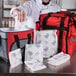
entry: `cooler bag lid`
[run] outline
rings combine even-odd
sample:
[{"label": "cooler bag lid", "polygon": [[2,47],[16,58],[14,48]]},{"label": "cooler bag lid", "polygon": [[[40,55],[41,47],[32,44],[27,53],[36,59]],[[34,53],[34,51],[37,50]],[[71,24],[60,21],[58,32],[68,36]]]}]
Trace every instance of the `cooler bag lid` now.
[{"label": "cooler bag lid", "polygon": [[16,27],[11,27],[9,28],[0,28],[0,32],[1,38],[7,38],[7,33],[12,32],[20,32],[25,31],[32,30],[34,29],[26,28],[21,29]]}]

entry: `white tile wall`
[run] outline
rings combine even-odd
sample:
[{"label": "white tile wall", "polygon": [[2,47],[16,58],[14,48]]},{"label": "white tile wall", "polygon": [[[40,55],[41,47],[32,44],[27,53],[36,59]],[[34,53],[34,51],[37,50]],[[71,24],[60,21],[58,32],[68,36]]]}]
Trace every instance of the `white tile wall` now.
[{"label": "white tile wall", "polygon": [[61,8],[66,9],[76,9],[76,0],[52,0],[53,2],[58,4],[58,6],[59,4]]},{"label": "white tile wall", "polygon": [[71,9],[76,9],[76,0],[62,0],[62,8]]}]

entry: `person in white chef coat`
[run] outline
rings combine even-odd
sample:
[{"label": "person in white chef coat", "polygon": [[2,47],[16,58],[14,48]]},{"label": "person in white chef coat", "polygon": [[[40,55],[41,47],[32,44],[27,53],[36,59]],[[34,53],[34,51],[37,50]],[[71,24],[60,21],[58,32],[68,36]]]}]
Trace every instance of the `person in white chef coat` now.
[{"label": "person in white chef coat", "polygon": [[[13,17],[17,16],[17,18],[19,21],[20,22],[24,22],[22,21],[26,20],[27,15],[28,16],[31,16],[34,22],[37,22],[39,19],[40,12],[41,14],[43,10],[45,13],[54,12],[59,12],[60,11],[60,7],[56,4],[54,3],[50,0],[31,0],[26,2],[21,6],[15,7],[11,9],[11,12],[10,12]],[[33,25],[33,27],[34,27],[34,26]]]}]

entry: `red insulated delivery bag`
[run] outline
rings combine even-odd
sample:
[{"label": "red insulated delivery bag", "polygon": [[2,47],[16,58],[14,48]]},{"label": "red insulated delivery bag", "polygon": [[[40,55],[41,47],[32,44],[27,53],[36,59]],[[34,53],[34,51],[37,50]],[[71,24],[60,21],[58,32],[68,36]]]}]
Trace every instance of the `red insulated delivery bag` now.
[{"label": "red insulated delivery bag", "polygon": [[1,49],[0,53],[0,57],[3,58],[7,63],[9,59],[9,52],[14,50],[18,48],[22,48],[26,45],[25,44],[33,43],[33,38],[34,30],[32,29],[18,30],[17,28],[17,30],[13,27],[9,28],[0,28],[0,51]]},{"label": "red insulated delivery bag", "polygon": [[40,19],[39,23],[38,21],[36,25],[36,30],[40,31],[43,30],[58,30],[56,31],[57,39],[57,51],[58,53],[62,51],[65,53],[72,55],[73,52],[75,51],[76,47],[75,48],[76,43],[74,40],[72,43],[71,38],[75,37],[76,39],[76,29],[75,25],[76,27],[75,23],[76,19],[74,14],[67,12],[59,12],[57,13],[51,13],[45,14],[41,14],[39,19]]}]

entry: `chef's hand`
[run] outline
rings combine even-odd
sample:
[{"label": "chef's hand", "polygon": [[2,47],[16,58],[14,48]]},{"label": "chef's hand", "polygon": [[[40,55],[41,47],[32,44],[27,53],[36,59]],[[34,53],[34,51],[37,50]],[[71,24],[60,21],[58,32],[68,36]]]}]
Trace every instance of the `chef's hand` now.
[{"label": "chef's hand", "polygon": [[17,9],[13,11],[13,15],[16,16],[17,16],[18,20],[21,22],[23,22],[25,20],[26,16],[25,17],[25,12],[21,11]]}]

